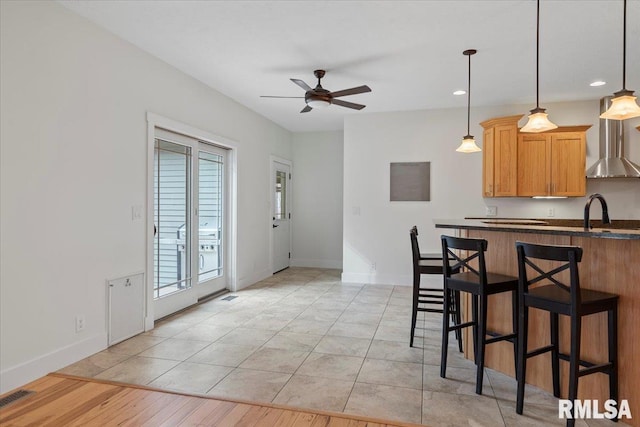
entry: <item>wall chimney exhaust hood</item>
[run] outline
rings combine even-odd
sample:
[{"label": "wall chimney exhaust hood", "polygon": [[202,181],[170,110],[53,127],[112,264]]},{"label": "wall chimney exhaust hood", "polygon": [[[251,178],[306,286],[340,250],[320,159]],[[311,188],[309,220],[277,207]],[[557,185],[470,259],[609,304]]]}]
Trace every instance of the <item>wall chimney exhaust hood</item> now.
[{"label": "wall chimney exhaust hood", "polygon": [[[600,119],[600,143],[599,160],[586,171],[586,178],[640,178],[640,167],[624,157],[624,121],[616,120]],[[611,104],[612,97],[605,97],[600,100],[600,111],[601,113],[607,110]]]}]

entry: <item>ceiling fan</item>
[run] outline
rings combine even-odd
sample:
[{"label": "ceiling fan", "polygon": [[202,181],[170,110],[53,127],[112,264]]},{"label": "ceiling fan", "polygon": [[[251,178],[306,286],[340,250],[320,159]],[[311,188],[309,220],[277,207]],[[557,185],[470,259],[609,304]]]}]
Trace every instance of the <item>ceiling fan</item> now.
[{"label": "ceiling fan", "polygon": [[[320,108],[327,107],[332,104],[348,108],[359,110],[363,109],[365,105],[344,101],[336,98],[363,93],[372,92],[368,86],[364,85],[334,92],[328,91],[321,86],[321,80],[325,74],[325,70],[315,70],[314,74],[318,81],[317,86],[313,89],[303,81],[298,79],[289,79],[293,82],[305,90],[306,92],[304,97],[306,105],[300,112],[305,113],[310,111],[314,108]],[[266,98],[303,98],[301,97],[275,96],[260,96]]]}]

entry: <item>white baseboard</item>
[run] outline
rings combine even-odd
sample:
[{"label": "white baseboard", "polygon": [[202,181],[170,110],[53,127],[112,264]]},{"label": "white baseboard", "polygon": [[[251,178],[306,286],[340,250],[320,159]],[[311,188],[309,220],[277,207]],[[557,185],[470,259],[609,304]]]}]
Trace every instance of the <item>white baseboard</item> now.
[{"label": "white baseboard", "polygon": [[[349,283],[380,284],[385,285],[412,286],[413,280],[413,275],[394,275],[371,273],[363,273],[343,272],[341,278],[342,282]],[[442,286],[442,275],[422,275],[421,281],[423,286],[427,283],[432,282],[436,286]]]},{"label": "white baseboard", "polygon": [[290,260],[290,265],[293,267],[308,267],[317,268],[338,269],[342,269],[342,260],[313,259],[302,259],[294,258]]},{"label": "white baseboard", "polygon": [[0,374],[0,393],[4,393],[28,383],[49,373],[60,369],[68,365],[76,362],[107,348],[107,344],[108,338],[106,333],[102,333],[69,345],[13,367],[3,370]]}]

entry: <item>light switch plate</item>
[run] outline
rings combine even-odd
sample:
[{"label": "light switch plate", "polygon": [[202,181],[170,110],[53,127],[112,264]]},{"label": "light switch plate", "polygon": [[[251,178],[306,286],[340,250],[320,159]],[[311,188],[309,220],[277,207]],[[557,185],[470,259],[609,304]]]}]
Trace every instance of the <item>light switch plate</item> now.
[{"label": "light switch plate", "polygon": [[133,206],[132,207],[132,220],[141,220],[142,218],[142,206],[140,205],[135,205]]}]

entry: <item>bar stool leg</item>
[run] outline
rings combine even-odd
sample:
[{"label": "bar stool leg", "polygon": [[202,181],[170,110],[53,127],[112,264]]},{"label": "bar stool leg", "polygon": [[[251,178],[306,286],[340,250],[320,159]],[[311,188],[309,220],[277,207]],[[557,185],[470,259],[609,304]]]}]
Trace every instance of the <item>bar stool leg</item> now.
[{"label": "bar stool leg", "polygon": [[[454,291],[453,298],[455,314],[454,313],[455,318],[454,322],[457,326],[461,324],[461,300],[459,291]],[[459,352],[463,352],[462,341],[462,329],[456,329],[455,334],[458,342],[458,346]]]},{"label": "bar stool leg", "polygon": [[559,363],[559,330],[558,321],[559,317],[557,313],[550,312],[550,330],[551,344],[553,347],[551,354],[553,389],[553,393],[555,397],[559,398],[560,396]]},{"label": "bar stool leg", "polygon": [[609,374],[610,399],[618,402],[618,371],[617,348],[617,306],[613,309],[608,311],[608,334],[609,356],[609,362],[613,364]]},{"label": "bar stool leg", "polygon": [[484,294],[480,296],[480,316],[478,329],[477,346],[478,350],[477,365],[476,394],[482,394],[483,378],[484,369],[485,347],[487,320],[488,296]]},{"label": "bar stool leg", "polygon": [[516,337],[513,342],[514,366],[514,373],[518,372],[517,371],[517,354],[518,349],[517,345],[518,341],[517,335],[518,327],[517,329],[518,321],[518,291],[514,290],[512,293],[512,330]]},{"label": "bar stool leg", "polygon": [[[581,324],[581,317],[574,312],[571,317],[571,336],[570,355],[569,378],[569,389],[568,398],[572,403],[577,399],[578,385],[578,376],[580,365],[579,363],[580,359]],[[572,409],[572,418],[567,420],[567,427],[574,427],[575,423],[575,405]]]},{"label": "bar stool leg", "polygon": [[418,300],[418,290],[416,286],[415,280],[414,278],[413,296],[412,313],[411,328],[410,343],[410,347],[413,347],[413,343],[414,339],[416,322],[417,318]]},{"label": "bar stool leg", "polygon": [[472,308],[472,323],[473,321],[472,330],[473,343],[474,355],[474,361],[477,366],[478,347],[477,349],[478,333],[477,329],[478,325],[478,296],[471,294]]},{"label": "bar stool leg", "polygon": [[446,285],[446,281],[443,289],[445,300],[443,306],[443,320],[442,333],[441,356],[441,366],[440,375],[442,378],[446,378],[446,370],[448,347],[449,325],[450,308],[450,304],[446,303],[446,300],[450,293],[451,292]]},{"label": "bar stool leg", "polygon": [[516,374],[517,384],[517,393],[516,412],[521,415],[523,412],[524,393],[526,377],[527,345],[528,319],[528,307],[524,307],[524,303],[521,299],[519,302],[519,310],[518,341],[518,366]]}]

